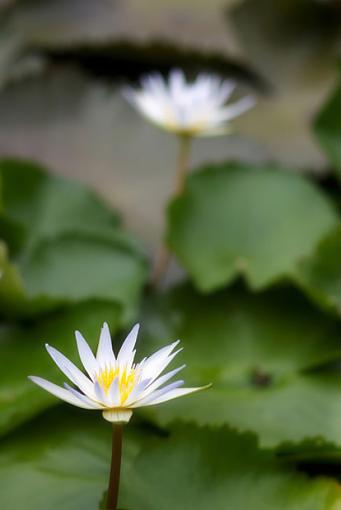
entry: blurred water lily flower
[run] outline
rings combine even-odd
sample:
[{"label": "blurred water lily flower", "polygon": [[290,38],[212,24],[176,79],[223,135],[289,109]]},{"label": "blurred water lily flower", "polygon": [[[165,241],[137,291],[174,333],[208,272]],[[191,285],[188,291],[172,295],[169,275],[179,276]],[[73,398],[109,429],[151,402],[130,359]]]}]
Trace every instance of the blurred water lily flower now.
[{"label": "blurred water lily flower", "polygon": [[231,80],[223,80],[214,75],[200,73],[194,82],[187,82],[184,74],[181,70],[175,69],[170,72],[168,81],[163,78],[161,74],[155,73],[146,76],[141,79],[141,88],[137,89],[130,87],[124,87],[123,92],[126,99],[146,118],[165,130],[173,132],[181,136],[212,136],[224,134],[230,130],[230,121],[251,108],[255,103],[255,99],[249,95],[231,103],[227,103],[236,87],[236,83]]},{"label": "blurred water lily flower", "polygon": [[204,389],[206,387],[188,388],[180,388],[185,382],[180,380],[164,385],[168,381],[176,375],[185,365],[161,375],[181,349],[174,351],[179,341],[173,343],[162,348],[149,357],[144,359],[139,363],[134,363],[136,343],[139,325],[135,326],[128,335],[116,357],[113,351],[109,328],[106,323],[102,327],[96,357],[93,353],[88,344],[80,333],[76,331],[76,338],[79,355],[87,375],[77,368],[72,362],[56,349],[46,344],[47,351],[59,368],[78,389],[65,383],[63,388],[42,378],[34,376],[28,377],[35,383],[55,396],[69,403],[82,408],[96,410],[102,410],[104,418],[112,423],[125,423],[129,421],[134,408],[154,405]]}]

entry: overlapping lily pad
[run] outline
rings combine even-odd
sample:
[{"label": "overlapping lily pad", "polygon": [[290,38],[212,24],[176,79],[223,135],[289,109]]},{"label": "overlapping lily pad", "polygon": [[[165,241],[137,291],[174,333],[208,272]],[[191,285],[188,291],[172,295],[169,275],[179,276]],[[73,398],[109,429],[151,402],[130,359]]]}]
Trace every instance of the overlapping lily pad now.
[{"label": "overlapping lily pad", "polygon": [[76,182],[58,177],[48,173],[40,166],[29,161],[3,160],[0,163],[0,172],[2,183],[2,199],[5,216],[21,226],[23,239],[26,244],[33,244],[43,239],[52,239],[61,234],[78,232],[84,234],[110,238],[115,230],[119,227],[120,221],[117,213],[104,204],[94,192]]},{"label": "overlapping lily pad", "polygon": [[[326,479],[309,480],[306,476],[277,461],[273,454],[258,451],[254,437],[246,435],[240,437],[226,428],[211,430],[189,426],[172,429],[170,437],[161,437],[129,426],[125,440],[120,506],[132,510],[187,509],[191,506],[199,510],[210,508],[225,510],[227,505],[235,510],[260,510],[266,508],[275,508],[279,510],[338,510],[340,502],[337,484]],[[82,419],[80,415],[67,413],[58,414],[52,413],[22,430],[20,435],[12,435],[1,445],[0,462],[0,486],[3,510],[24,506],[29,510],[42,510],[46,508],[46,498],[53,509],[62,506],[64,510],[92,510],[98,506],[106,486],[109,464],[110,427],[98,418],[93,420],[88,416]]]},{"label": "overlapping lily pad", "polygon": [[341,267],[340,263],[341,257],[341,226],[338,226],[323,239],[313,254],[302,262],[298,267],[295,274],[298,283],[307,294],[320,306],[328,311],[332,311],[340,316],[341,314]]},{"label": "overlapping lily pad", "polygon": [[184,348],[184,360],[189,362],[184,375],[187,384],[196,385],[212,382],[214,386],[205,392],[144,411],[149,418],[164,426],[176,419],[191,421],[203,425],[216,425],[228,424],[237,429],[254,431],[259,437],[261,445],[272,448],[284,442],[298,443],[306,438],[318,441],[322,439],[340,445],[341,441],[340,421],[341,411],[339,400],[341,381],[339,373],[317,369],[328,362],[341,358],[341,339],[339,322],[320,314],[295,289],[279,290],[251,296],[245,290],[236,288],[208,297],[199,296],[191,288],[183,287],[165,297],[163,302],[150,305],[156,311],[150,313],[149,325],[145,334],[152,348],[167,340],[181,338]]},{"label": "overlapping lily pad", "polygon": [[233,280],[241,273],[252,288],[257,289],[265,287],[279,280],[289,276],[300,260],[313,252],[318,243],[337,222],[337,215],[334,206],[323,193],[308,180],[287,171],[269,167],[261,167],[231,163],[218,167],[207,167],[189,178],[186,193],[171,204],[169,215],[168,240],[170,246],[186,269],[199,289],[206,292],[222,287]]},{"label": "overlapping lily pad", "polygon": [[[13,286],[18,286],[21,279],[22,292],[28,300],[27,310],[37,309],[47,309],[67,303],[76,303],[89,299],[109,299],[122,306],[126,317],[132,314],[146,277],[146,263],[142,253],[136,242],[122,230],[118,216],[105,205],[91,192],[81,185],[49,175],[34,164],[12,161],[3,161],[0,165],[0,175],[2,179],[2,198],[4,205],[0,231],[2,236],[9,244],[11,260],[16,266],[0,284],[0,290],[11,279]],[[18,274],[14,283],[14,271]]]},{"label": "overlapping lily pad", "polygon": [[1,366],[5,368],[0,371],[0,434],[29,419],[45,408],[60,404],[59,400],[40,389],[27,379],[27,375],[39,375],[60,384],[65,380],[48,355],[45,349],[45,343],[47,342],[59,349],[77,363],[78,358],[74,336],[74,330],[81,330],[84,335],[93,347],[97,345],[100,329],[105,320],[110,324],[112,333],[116,332],[121,321],[119,306],[115,306],[112,302],[98,301],[91,301],[56,312],[34,322],[20,325],[1,325],[0,333]]}]

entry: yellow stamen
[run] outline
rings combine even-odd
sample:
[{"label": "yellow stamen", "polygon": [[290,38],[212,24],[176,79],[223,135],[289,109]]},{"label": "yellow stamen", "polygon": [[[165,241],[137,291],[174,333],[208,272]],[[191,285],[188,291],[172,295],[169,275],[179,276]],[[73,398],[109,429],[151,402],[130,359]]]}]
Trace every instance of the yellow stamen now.
[{"label": "yellow stamen", "polygon": [[133,389],[135,385],[136,379],[136,370],[133,368],[128,371],[126,368],[122,369],[119,367],[114,368],[110,367],[100,371],[97,377],[98,382],[105,392],[107,394],[114,379],[118,376],[119,384],[119,389],[121,400],[120,404],[123,405],[126,400]]}]

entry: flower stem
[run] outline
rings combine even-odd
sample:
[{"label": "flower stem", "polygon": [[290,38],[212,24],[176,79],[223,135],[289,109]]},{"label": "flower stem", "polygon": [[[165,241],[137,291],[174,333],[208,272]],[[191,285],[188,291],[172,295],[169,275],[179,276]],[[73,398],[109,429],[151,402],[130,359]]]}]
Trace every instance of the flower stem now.
[{"label": "flower stem", "polygon": [[175,189],[173,197],[180,196],[184,192],[187,174],[188,168],[188,164],[190,149],[191,142],[192,138],[187,135],[180,135],[179,138],[179,150],[176,169],[176,178]]},{"label": "flower stem", "polygon": [[[179,149],[176,168],[175,187],[172,197],[173,198],[180,196],[184,192],[186,181],[190,148],[192,138],[187,135],[179,135]],[[164,242],[159,249],[153,270],[151,280],[151,285],[154,289],[158,288],[170,262],[170,254]]]},{"label": "flower stem", "polygon": [[112,453],[110,473],[107,500],[107,510],[117,510],[121,466],[122,440],[123,430],[123,426],[118,424],[113,424],[112,439]]}]

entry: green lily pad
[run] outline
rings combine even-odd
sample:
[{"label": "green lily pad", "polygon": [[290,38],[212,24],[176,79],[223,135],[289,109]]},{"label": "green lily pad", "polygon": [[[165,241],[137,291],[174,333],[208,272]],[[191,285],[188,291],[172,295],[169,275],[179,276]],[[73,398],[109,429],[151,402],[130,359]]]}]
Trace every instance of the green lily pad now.
[{"label": "green lily pad", "polygon": [[51,241],[40,242],[26,257],[17,262],[22,276],[28,296],[32,299],[41,303],[41,307],[51,308],[60,303],[75,303],[90,299],[109,299],[121,305],[124,311],[124,321],[130,319],[135,313],[141,290],[145,282],[146,274],[146,266],[144,260],[115,240],[108,240],[94,239],[90,237],[75,234],[60,237]]},{"label": "green lily pad", "polygon": [[253,289],[260,289],[288,276],[302,258],[312,253],[317,244],[337,222],[337,215],[333,205],[322,192],[308,180],[296,174],[270,167],[260,167],[232,163],[217,167],[206,167],[189,178],[186,192],[171,204],[169,212],[168,241],[170,246],[190,275],[197,287],[205,293],[224,286],[242,274]]},{"label": "green lily pad", "polygon": [[28,300],[24,288],[22,279],[17,268],[12,264],[10,262],[8,258],[8,250],[6,244],[0,240],[0,294],[1,312],[9,315],[19,313],[17,314],[23,313],[28,304]]},{"label": "green lily pad", "polygon": [[338,226],[323,239],[313,254],[301,262],[297,268],[295,274],[298,283],[307,294],[320,306],[335,313],[339,316],[341,315],[341,268],[340,264],[341,256],[341,226]]},{"label": "green lily pad", "polygon": [[333,360],[339,360],[341,355],[340,329],[339,322],[320,314],[298,292],[291,289],[274,291],[252,296],[239,287],[207,297],[198,296],[190,287],[183,287],[164,297],[165,301],[151,304],[155,311],[145,310],[144,316],[149,318],[145,327],[145,344],[150,352],[165,341],[180,338],[185,351],[179,364],[185,361],[188,365],[183,375],[187,386],[213,383],[212,387],[206,391],[158,406],[147,408],[143,411],[148,418],[164,426],[177,419],[202,425],[218,425],[227,424],[241,431],[249,430],[257,433],[261,446],[274,447],[286,442],[298,443],[307,438],[318,442],[322,440],[341,445],[341,410],[339,399],[341,388],[340,374],[318,368]]},{"label": "green lily pad", "polygon": [[[134,510],[187,509],[191,506],[199,510],[210,508],[225,510],[227,505],[235,510],[275,508],[279,510],[336,510],[340,508],[339,490],[336,481],[319,478],[310,480],[303,474],[277,460],[272,453],[259,451],[254,437],[249,435],[240,436],[226,428],[214,430],[197,428],[192,426],[174,428],[169,437],[158,437],[146,431],[136,430],[129,426],[125,437],[120,500],[120,507]],[[7,510],[23,506],[29,510],[44,510],[46,506],[68,510],[91,510],[98,507],[107,483],[110,449],[110,427],[102,421],[68,413],[53,412],[25,428],[20,435],[13,434],[0,447],[0,484],[2,509]]]},{"label": "green lily pad", "polygon": [[[41,168],[33,163],[5,160],[0,163],[0,174],[2,181],[2,195],[4,210],[0,223],[0,235],[8,242],[10,250],[10,259],[15,265],[11,270],[11,277],[7,268],[5,281],[0,281],[0,298],[3,294],[4,309],[14,308],[18,310],[19,304],[6,299],[8,291],[18,294],[18,285],[26,303],[21,313],[29,314],[35,311],[48,310],[62,304],[75,303],[90,299],[109,299],[121,305],[124,312],[123,317],[125,321],[133,315],[146,277],[146,261],[138,244],[122,229],[118,215],[102,202],[96,195],[80,184],[48,174]],[[10,278],[13,289],[8,284]]]},{"label": "green lily pad", "polygon": [[12,160],[1,160],[0,165],[0,172],[2,183],[1,191],[5,217],[9,218],[12,222],[18,224],[22,230],[22,243],[33,245],[41,240],[54,238],[62,234],[74,232],[108,238],[114,234],[119,226],[120,220],[117,213],[104,204],[93,192],[79,183],[49,174],[39,165],[28,161]]}]

